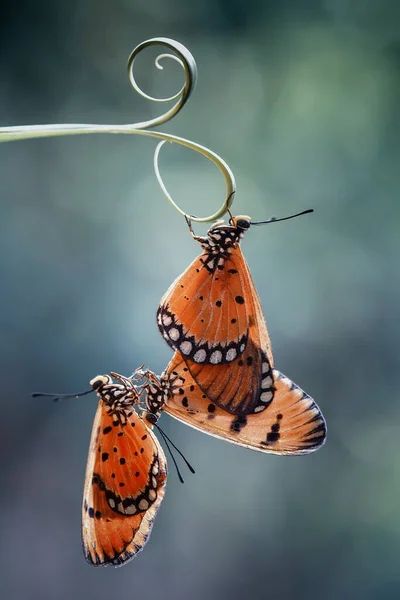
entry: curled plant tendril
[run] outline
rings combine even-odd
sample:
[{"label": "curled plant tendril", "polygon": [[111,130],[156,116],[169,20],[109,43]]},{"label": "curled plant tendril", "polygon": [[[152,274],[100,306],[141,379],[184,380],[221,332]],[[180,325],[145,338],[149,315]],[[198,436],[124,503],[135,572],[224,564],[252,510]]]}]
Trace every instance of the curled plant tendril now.
[{"label": "curled plant tendril", "polygon": [[235,193],[235,183],[233,174],[227,164],[217,155],[205,147],[193,143],[189,147],[197,151],[217,165],[224,177],[226,182],[228,193],[226,200],[219,210],[214,214],[208,217],[203,218],[185,213],[175,202],[170,195],[164,183],[160,173],[158,161],[161,147],[165,144],[166,140],[162,140],[157,146],[154,155],[154,169],[159,184],[165,196],[176,210],[182,215],[191,221],[200,222],[206,222],[213,221],[217,219],[228,211],[233,202]]},{"label": "curled plant tendril", "polygon": [[[135,79],[133,73],[133,59],[130,63],[128,60],[128,74],[132,87],[143,97],[151,101],[158,102],[166,102],[171,101],[177,98],[181,95],[185,88],[184,85],[175,95],[165,98],[159,98],[153,97],[147,94],[140,88]],[[161,65],[160,60],[164,58],[169,58],[174,60],[184,68],[184,63],[177,57],[173,55],[167,54],[161,54],[156,57],[155,61],[155,65],[159,70],[163,70],[165,68]]]},{"label": "curled plant tendril", "polygon": [[[128,60],[127,68],[130,83],[137,93],[148,100],[155,102],[168,102],[179,98],[178,102],[169,110],[162,115],[152,120],[136,124],[132,126],[136,129],[149,129],[164,123],[172,119],[184,106],[194,90],[197,80],[197,67],[194,58],[187,48],[178,42],[165,38],[153,38],[138,45],[132,52]],[[181,89],[173,96],[165,98],[155,98],[145,93],[137,84],[133,73],[133,69],[136,58],[141,51],[152,45],[162,45],[174,51],[177,55],[167,54],[162,54],[156,57],[155,61],[155,65],[159,70],[163,70],[160,60],[164,58],[168,58],[177,62],[183,69],[185,73],[185,82]]]},{"label": "curled plant tendril", "polygon": [[[227,212],[233,201],[236,188],[235,180],[232,171],[222,158],[207,148],[187,139],[158,131],[148,131],[152,128],[171,120],[184,106],[195,88],[197,77],[197,69],[195,61],[188,49],[177,41],[167,38],[153,38],[139,44],[132,52],[128,60],[128,75],[131,85],[143,97],[154,102],[168,102],[178,99],[177,103],[165,113],[154,119],[133,124],[122,125],[72,124],[32,125],[0,128],[0,142],[37,138],[100,133],[127,134],[134,134],[157,138],[163,140],[156,148],[154,162],[156,175],[160,186],[167,198],[178,212],[193,221],[200,222],[208,222],[216,220]],[[165,141],[179,144],[200,153],[211,161],[219,168],[225,179],[227,190],[225,201],[217,212],[207,217],[197,217],[187,214],[173,201],[162,180],[158,167],[158,155],[161,147]],[[163,69],[160,60],[168,58],[178,62],[185,72],[185,82],[181,89],[174,95],[168,98],[155,98],[148,95],[138,86],[133,74],[133,67],[137,56],[143,49],[155,45],[160,45],[172,50],[175,54],[160,54],[155,61],[156,68]]]}]

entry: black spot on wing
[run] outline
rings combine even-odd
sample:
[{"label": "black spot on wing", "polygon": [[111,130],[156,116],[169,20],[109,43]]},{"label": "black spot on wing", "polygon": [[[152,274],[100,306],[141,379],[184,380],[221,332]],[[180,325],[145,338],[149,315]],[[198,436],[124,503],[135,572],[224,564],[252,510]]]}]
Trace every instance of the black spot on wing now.
[{"label": "black spot on wing", "polygon": [[[267,435],[266,441],[266,445],[269,443],[275,443],[279,440],[280,436],[281,435],[277,432],[270,431]],[[263,442],[264,443],[265,445],[265,442]]]},{"label": "black spot on wing", "polygon": [[247,424],[247,417],[245,416],[239,416],[233,420],[230,427],[231,431],[236,433],[240,433],[240,432]]}]

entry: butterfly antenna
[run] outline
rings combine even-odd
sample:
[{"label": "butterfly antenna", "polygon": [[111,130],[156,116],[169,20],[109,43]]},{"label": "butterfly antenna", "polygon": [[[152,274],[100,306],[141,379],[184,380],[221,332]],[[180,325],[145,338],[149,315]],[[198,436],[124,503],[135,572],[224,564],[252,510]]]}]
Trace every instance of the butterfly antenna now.
[{"label": "butterfly antenna", "polygon": [[175,466],[177,473],[179,479],[181,483],[185,483],[182,475],[175,458],[172,452],[167,440],[164,436],[164,434],[162,430],[160,430],[157,426],[157,428],[162,436],[167,448]]},{"label": "butterfly antenna", "polygon": [[314,212],[314,209],[308,209],[306,210],[301,212],[287,217],[281,218],[272,217],[268,220],[259,222],[251,222],[251,225],[256,225],[267,224],[269,223],[283,221],[298,217],[306,214]]},{"label": "butterfly antenna", "polygon": [[178,476],[181,483],[184,483],[184,480],[173,453],[169,445],[170,443],[182,458],[189,469],[193,474],[196,473],[194,469],[183,454],[171,440],[163,430],[156,424],[154,425],[160,433],[163,439],[170,454],[174,464],[177,471]]},{"label": "butterfly antenna", "polygon": [[91,389],[80,393],[72,394],[65,394],[43,393],[32,393],[32,397],[50,397],[56,402],[63,399],[72,398],[77,398],[91,393],[95,390]]},{"label": "butterfly antenna", "polygon": [[195,474],[195,470],[194,469],[183,454],[172,441],[162,429],[156,424],[156,427],[169,442],[182,458],[189,469],[193,474]]}]

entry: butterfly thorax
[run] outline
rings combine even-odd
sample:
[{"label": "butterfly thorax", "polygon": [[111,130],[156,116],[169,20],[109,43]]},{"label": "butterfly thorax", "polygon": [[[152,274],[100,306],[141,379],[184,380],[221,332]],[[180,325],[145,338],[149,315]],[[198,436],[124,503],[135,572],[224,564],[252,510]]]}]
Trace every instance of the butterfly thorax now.
[{"label": "butterfly thorax", "polygon": [[193,236],[201,245],[206,255],[201,261],[208,270],[212,272],[223,269],[225,260],[227,260],[232,251],[235,250],[243,237],[244,233],[250,226],[250,217],[237,217],[232,220],[232,224],[227,225],[219,223],[208,230],[207,236]]},{"label": "butterfly thorax", "polygon": [[140,398],[131,381],[127,378],[123,378],[123,383],[114,383],[108,375],[96,377],[90,382],[93,388],[97,393],[99,397],[104,404],[108,415],[115,417],[122,424],[126,423],[127,419],[132,413],[133,407],[139,404]]},{"label": "butterfly thorax", "polygon": [[170,373],[164,372],[159,379],[154,377],[145,387],[146,391],[146,404],[148,412],[158,419],[166,403],[173,395],[177,393],[180,387],[184,382],[183,378],[181,377],[175,372]]},{"label": "butterfly thorax", "polygon": [[[152,418],[157,420],[160,416],[164,405],[169,396],[169,392],[164,392],[163,388],[154,384],[149,384],[146,388],[146,405],[149,415],[151,421]],[[151,414],[154,417],[150,417]]]}]

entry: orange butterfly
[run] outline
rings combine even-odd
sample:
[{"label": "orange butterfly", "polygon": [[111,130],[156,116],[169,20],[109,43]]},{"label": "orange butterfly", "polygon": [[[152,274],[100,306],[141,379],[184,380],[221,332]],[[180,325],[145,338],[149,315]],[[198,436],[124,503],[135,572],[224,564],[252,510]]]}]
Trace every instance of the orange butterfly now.
[{"label": "orange butterfly", "polygon": [[203,252],[173,283],[161,300],[157,314],[157,322],[161,333],[170,346],[181,353],[194,380],[212,402],[232,414],[243,415],[264,411],[274,398],[275,391],[272,349],[259,299],[249,269],[241,251],[239,243],[245,231],[253,224],[248,216],[230,217],[229,225],[220,220],[210,228],[206,237],[196,236],[189,225],[192,237],[202,245]]},{"label": "orange butterfly", "polygon": [[158,417],[161,410],[192,427],[213,436],[247,448],[269,453],[294,455],[310,453],[316,450],[324,443],[326,436],[326,423],[321,411],[312,398],[277,370],[273,370],[275,392],[273,400],[261,415],[233,415],[212,403],[197,385],[180,353],[176,352],[168,366],[159,379],[149,371],[142,372],[148,379],[148,383],[145,387],[147,395],[146,400],[148,410]]},{"label": "orange butterfly", "polygon": [[114,383],[109,375],[96,376],[90,383],[100,399],[93,425],[85,478],[82,513],[82,536],[84,553],[88,562],[94,565],[121,565],[132,558],[142,549],[150,534],[155,517],[165,493],[167,470],[166,457],[151,427],[155,420],[149,415],[140,416],[135,410],[140,398],[132,380],[111,373],[119,383]]}]

